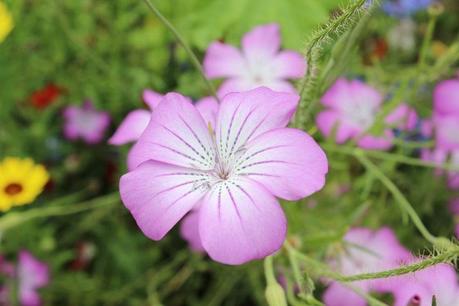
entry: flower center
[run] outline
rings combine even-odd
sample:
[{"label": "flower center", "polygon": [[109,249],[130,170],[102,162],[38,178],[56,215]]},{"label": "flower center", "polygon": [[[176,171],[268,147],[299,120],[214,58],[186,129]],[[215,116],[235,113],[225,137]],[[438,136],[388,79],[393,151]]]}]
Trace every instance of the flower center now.
[{"label": "flower center", "polygon": [[22,185],[18,183],[9,183],[4,189],[5,193],[12,196],[21,193],[23,189]]}]

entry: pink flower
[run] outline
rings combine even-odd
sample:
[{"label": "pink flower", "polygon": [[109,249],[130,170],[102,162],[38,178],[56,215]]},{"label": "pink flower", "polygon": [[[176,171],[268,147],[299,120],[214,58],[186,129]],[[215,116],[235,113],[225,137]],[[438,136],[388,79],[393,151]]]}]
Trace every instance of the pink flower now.
[{"label": "pink flower", "polygon": [[423,270],[402,276],[385,279],[386,288],[380,292],[389,292],[393,294],[395,301],[394,306],[405,306],[409,305],[426,306],[431,306],[433,297],[435,296],[437,306],[459,306],[459,285],[455,269],[451,266],[446,264],[439,264]]},{"label": "pink flower", "polygon": [[69,106],[65,108],[63,114],[65,122],[64,125],[64,136],[68,139],[72,140],[81,139],[90,144],[95,144],[101,141],[104,135],[104,134],[110,123],[110,117],[108,113],[95,110],[91,102],[87,100],[81,107],[75,106]]},{"label": "pink flower", "polygon": [[[112,137],[108,141],[108,143],[117,146],[126,144],[132,142],[136,142],[146,128],[151,118],[152,113],[162,100],[163,100],[164,96],[151,90],[146,89],[143,94],[143,99],[150,109],[151,110],[137,109],[132,111],[126,116],[117,129]],[[215,126],[216,114],[218,110],[218,104],[215,98],[211,97],[205,97],[196,102],[196,107],[206,121],[208,123],[213,127]],[[128,157],[128,168],[132,171],[135,167],[129,161],[131,157]],[[190,102],[191,102],[191,99],[187,98]]]},{"label": "pink flower", "polygon": [[433,95],[434,103],[434,112],[439,115],[455,115],[457,119],[459,115],[459,79],[453,79],[447,80],[441,82],[435,87]]},{"label": "pink flower", "polygon": [[417,119],[417,114],[412,108],[405,104],[401,104],[391,113],[384,119],[385,129],[382,136],[370,135],[366,134],[376,121],[378,113],[381,111],[381,105],[383,101],[383,96],[375,89],[358,80],[347,80],[341,77],[325,94],[321,100],[326,109],[319,114],[316,121],[319,129],[326,137],[330,137],[335,132],[335,141],[340,144],[352,139],[357,141],[358,146],[367,149],[387,149],[391,147],[394,135],[391,128],[396,128],[402,130],[414,130]]},{"label": "pink flower", "polygon": [[239,50],[233,46],[218,42],[214,42],[209,46],[204,59],[204,70],[207,77],[211,79],[216,78],[228,78],[222,84],[218,91],[218,95],[222,97],[231,92],[241,92],[256,88],[260,86],[265,86],[277,91],[295,93],[295,89],[286,79],[299,79],[305,74],[306,68],[306,62],[299,53],[289,50],[279,51],[281,42],[278,24],[268,24],[256,27],[242,38],[242,50]]},{"label": "pink flower", "polygon": [[[458,198],[451,200],[449,207],[450,211],[453,215],[455,223],[455,233],[457,238],[459,238],[459,198]],[[458,176],[459,178],[459,175]]]},{"label": "pink flower", "polygon": [[153,240],[161,240],[173,226],[189,212],[193,210],[198,213],[198,231],[202,246],[212,259],[227,264],[240,264],[272,254],[281,247],[286,235],[286,219],[276,197],[288,200],[297,200],[320,190],[324,185],[328,164],[325,154],[313,139],[304,132],[286,127],[296,108],[299,98],[297,94],[277,93],[265,87],[242,93],[233,93],[224,97],[217,114],[215,128],[211,127],[196,108],[183,96],[173,93],[167,95],[154,111],[150,122],[133,149],[131,162],[134,170],[122,176],[120,182],[120,192],[123,203],[129,209],[143,233]]},{"label": "pink flower", "polygon": [[18,291],[20,303],[24,306],[36,306],[41,305],[41,300],[38,294],[37,289],[44,287],[49,283],[49,275],[48,266],[44,263],[39,261],[27,251],[21,251],[19,254],[18,269],[18,273],[19,287]]},{"label": "pink flower", "polygon": [[[372,272],[376,272],[395,267],[406,261],[411,260],[411,255],[398,241],[395,235],[391,229],[385,227],[375,231],[365,228],[355,228],[350,230],[344,237],[345,243],[345,250],[335,259],[330,264],[343,274],[349,275]],[[337,282],[332,282],[326,291],[323,298],[327,306],[362,306],[366,305],[365,299],[355,293],[350,289]],[[379,289],[381,285],[379,280],[365,281],[353,282],[352,285],[367,293]]]},{"label": "pink flower", "polygon": [[146,103],[150,110],[140,109],[134,110],[127,114],[127,115],[120,124],[115,132],[112,136],[108,141],[109,144],[118,146],[137,141],[140,136],[146,128],[151,117],[151,113],[157,106],[164,96],[151,90],[146,89],[143,93],[143,99],[145,103]]},{"label": "pink flower", "polygon": [[435,132],[436,147],[447,151],[452,150],[459,150],[459,115],[442,115],[434,114],[433,121]]},{"label": "pink flower", "polygon": [[443,175],[446,171],[448,178],[448,184],[449,188],[454,189],[459,189],[459,150],[450,151],[438,148],[432,149],[434,150],[425,149],[421,151],[421,159],[435,163],[439,165],[448,164],[452,166],[452,169],[445,171],[441,169],[437,169],[436,172],[437,175]]}]

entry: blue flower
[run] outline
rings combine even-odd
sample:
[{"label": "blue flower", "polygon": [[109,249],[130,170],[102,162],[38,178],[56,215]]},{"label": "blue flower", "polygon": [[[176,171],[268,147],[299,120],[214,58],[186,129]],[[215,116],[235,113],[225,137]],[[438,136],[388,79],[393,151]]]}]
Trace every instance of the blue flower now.
[{"label": "blue flower", "polygon": [[383,3],[382,8],[387,14],[396,17],[405,17],[413,14],[419,11],[427,8],[434,0],[388,0]]}]

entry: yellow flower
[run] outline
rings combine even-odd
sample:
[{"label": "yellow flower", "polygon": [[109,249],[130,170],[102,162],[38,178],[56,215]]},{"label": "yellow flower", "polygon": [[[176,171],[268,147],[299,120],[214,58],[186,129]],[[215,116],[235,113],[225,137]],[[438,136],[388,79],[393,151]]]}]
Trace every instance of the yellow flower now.
[{"label": "yellow flower", "polygon": [[44,166],[35,164],[30,158],[24,159],[8,157],[0,162],[0,211],[4,211],[8,210],[13,206],[18,206],[28,204],[34,201],[37,196],[42,192],[45,185],[49,179],[49,175]]},{"label": "yellow flower", "polygon": [[13,25],[13,20],[11,15],[6,6],[3,2],[0,1],[0,43],[3,41],[12,29],[14,24]]}]

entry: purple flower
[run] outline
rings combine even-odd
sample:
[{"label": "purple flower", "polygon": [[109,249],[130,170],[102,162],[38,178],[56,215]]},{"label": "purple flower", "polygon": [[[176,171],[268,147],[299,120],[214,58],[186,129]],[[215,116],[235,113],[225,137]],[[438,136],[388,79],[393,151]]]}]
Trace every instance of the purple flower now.
[{"label": "purple flower", "polygon": [[459,116],[459,79],[452,79],[450,80],[446,80],[441,82],[435,87],[433,95],[434,103],[434,112],[438,115],[452,115]]},{"label": "purple flower", "polygon": [[90,144],[95,144],[101,141],[104,135],[104,134],[110,123],[110,117],[108,113],[95,110],[91,102],[87,100],[81,107],[77,106],[69,106],[65,108],[63,114],[65,122],[64,125],[64,136],[68,139],[72,140],[81,139]]},{"label": "purple flower", "polygon": [[[365,228],[355,228],[350,230],[344,237],[345,243],[343,252],[329,263],[345,275],[349,275],[372,272],[376,272],[396,267],[402,263],[411,259],[411,255],[399,242],[391,229],[385,227],[375,231]],[[323,300],[327,306],[365,306],[366,302],[364,298],[337,282],[332,282],[324,294]],[[372,291],[379,290],[382,285],[379,280],[353,282],[353,285],[357,287],[365,293]]]},{"label": "purple flower", "polygon": [[279,52],[281,42],[278,24],[268,24],[256,27],[245,35],[242,39],[242,50],[239,50],[233,46],[218,42],[214,42],[209,46],[204,59],[204,70],[207,77],[211,79],[216,78],[228,78],[222,84],[217,93],[221,97],[231,92],[241,92],[256,88],[261,86],[265,86],[277,91],[295,93],[295,89],[286,79],[297,79],[302,77],[306,70],[306,62],[299,53],[289,50]]},{"label": "purple flower", "polygon": [[49,283],[49,274],[48,267],[45,263],[38,261],[29,251],[21,251],[19,254],[19,258],[17,270],[19,283],[18,293],[20,303],[24,306],[37,306],[41,305],[41,300],[38,294],[37,289],[44,287]]},{"label": "purple flower", "polygon": [[413,14],[419,11],[427,8],[434,0],[387,0],[382,4],[382,9],[389,15],[397,17],[405,17]]},{"label": "purple flower", "polygon": [[134,170],[122,176],[120,182],[120,192],[123,203],[130,211],[144,234],[154,240],[161,240],[172,227],[190,211],[197,211],[199,237],[203,247],[212,259],[227,264],[240,264],[272,254],[281,247],[286,235],[286,219],[276,197],[288,200],[297,200],[318,191],[324,186],[328,163],[323,151],[311,137],[302,131],[286,127],[296,108],[299,98],[297,94],[279,93],[266,88],[260,88],[242,93],[235,93],[225,96],[218,110],[214,129],[186,97],[173,93],[168,94],[155,110],[146,129],[132,150],[131,161]]},{"label": "purple flower", "polygon": [[379,149],[383,150],[391,147],[394,135],[392,128],[404,130],[411,130],[415,128],[417,117],[416,112],[411,108],[405,104],[401,104],[390,114],[384,120],[385,128],[383,135],[379,136],[365,134],[375,122],[383,101],[382,95],[375,89],[358,80],[349,81],[343,78],[341,78],[326,92],[321,101],[326,109],[319,113],[316,120],[318,128],[325,136],[329,137],[335,132],[335,141],[340,144],[352,139],[357,141],[358,146],[367,149]]},{"label": "purple flower", "polygon": [[395,302],[393,306],[405,306],[409,305],[424,306],[431,306],[434,295],[436,297],[436,306],[459,306],[459,285],[455,269],[451,266],[447,264],[439,264],[420,271],[401,276],[389,278],[385,279],[385,289],[380,292],[389,292],[393,294]]}]

